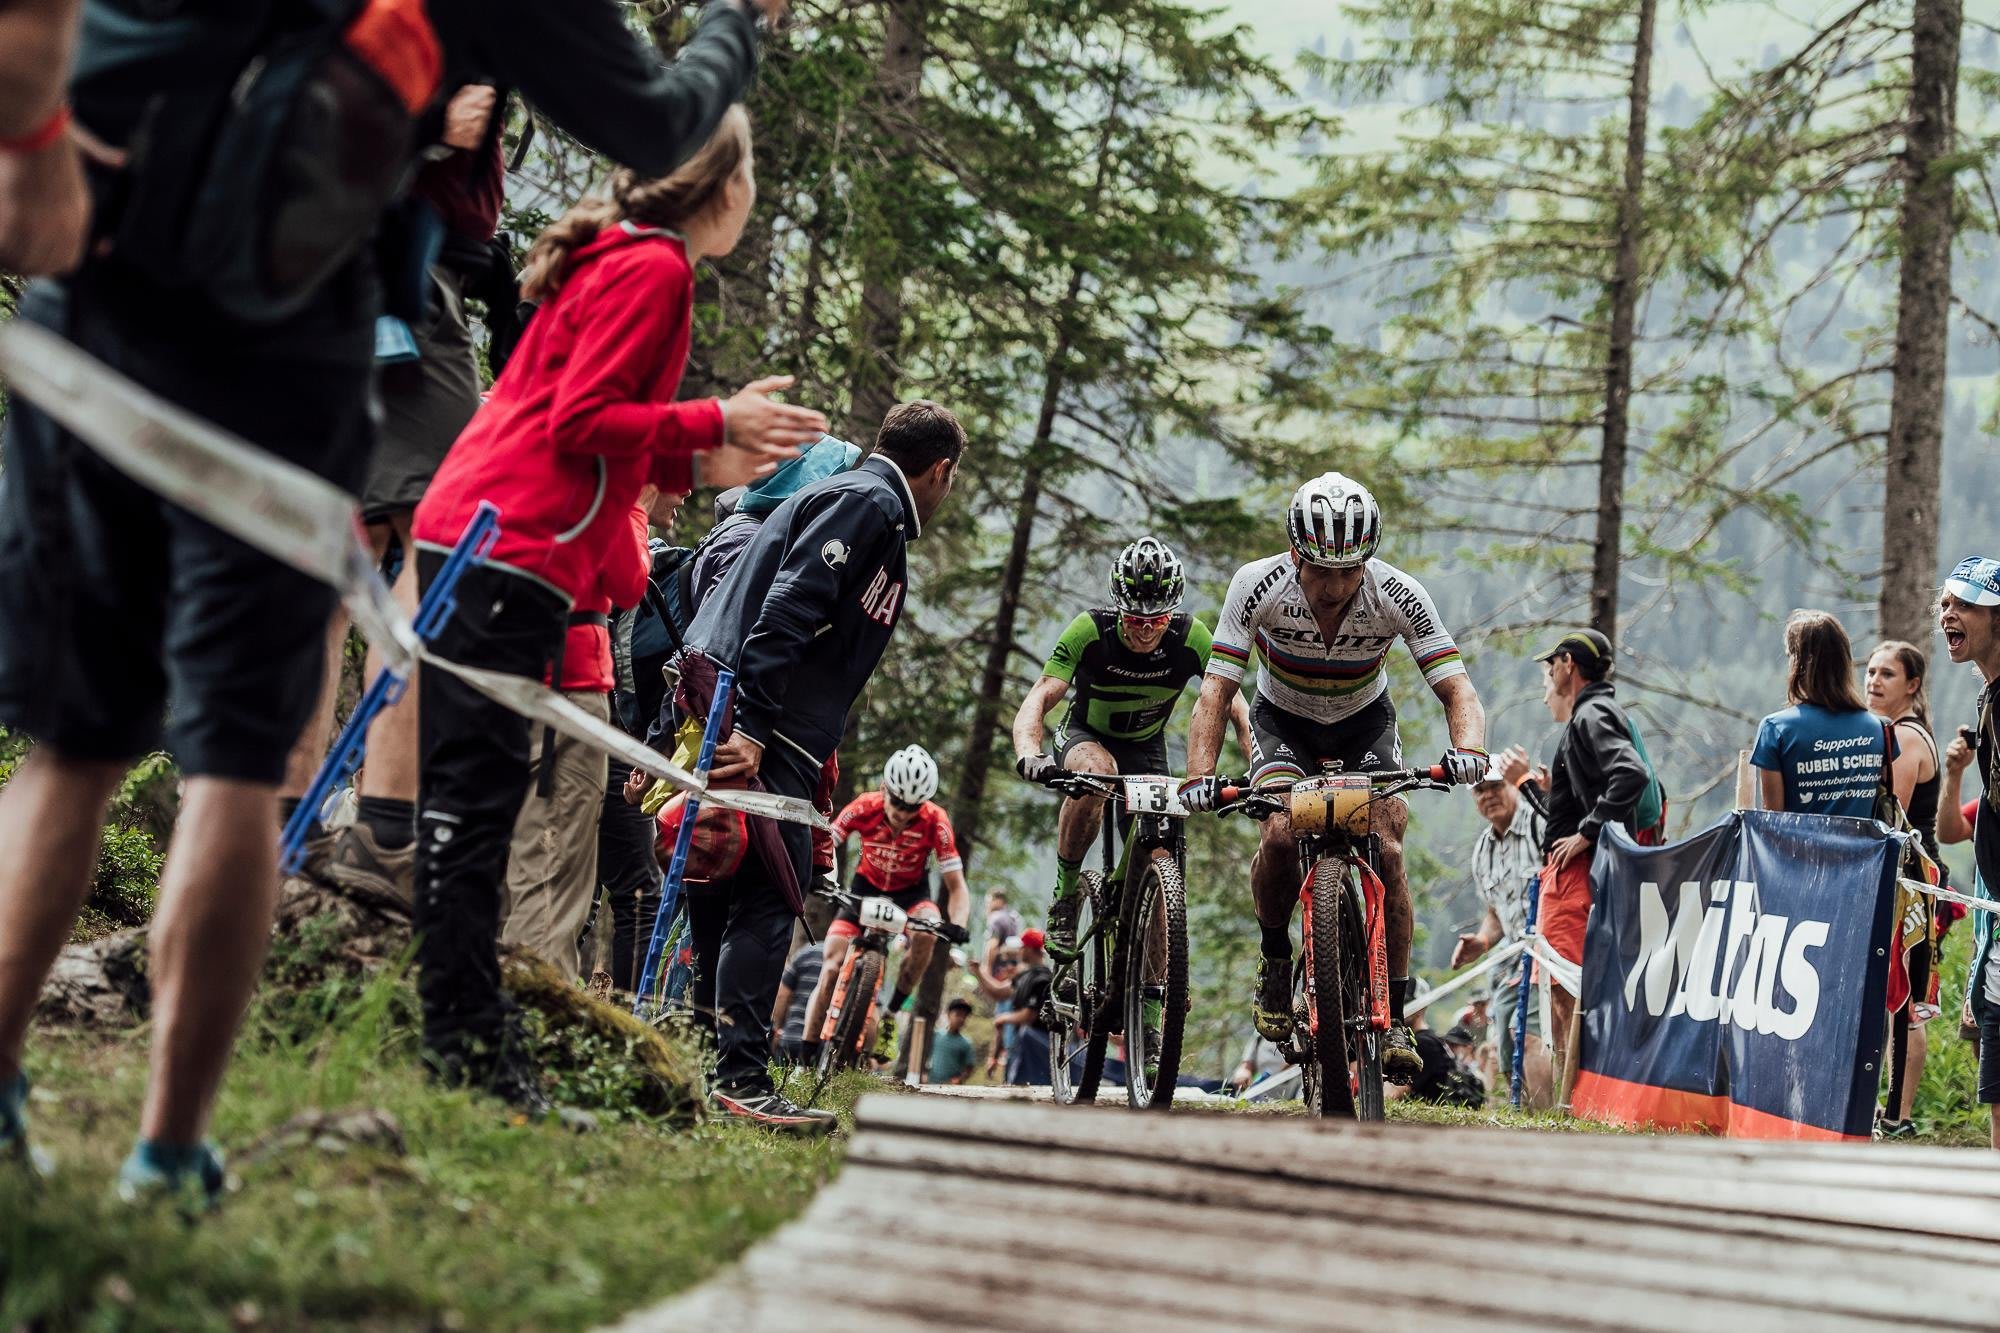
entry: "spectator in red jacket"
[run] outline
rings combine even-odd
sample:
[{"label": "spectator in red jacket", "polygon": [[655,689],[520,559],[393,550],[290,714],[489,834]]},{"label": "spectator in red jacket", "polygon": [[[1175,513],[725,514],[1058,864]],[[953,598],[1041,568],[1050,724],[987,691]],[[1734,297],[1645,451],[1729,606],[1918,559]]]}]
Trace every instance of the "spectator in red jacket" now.
[{"label": "spectator in red jacket", "polygon": [[[708,144],[671,175],[654,179],[615,174],[607,197],[580,203],[539,238],[528,257],[523,294],[541,307],[486,404],[454,446],[415,512],[419,582],[427,586],[482,499],[501,509],[499,538],[485,562],[467,572],[457,589],[458,608],[432,645],[447,660],[540,681],[547,675],[573,606],[597,591],[610,554],[635,541],[628,517],[645,484],[683,493],[697,484],[697,457],[706,455],[709,484],[746,483],[825,430],[821,414],[771,400],[786,379],[759,380],[729,400],[674,401],[689,348],[695,261],[733,249],[754,201],[749,123],[740,107],[731,109]],[[424,667],[415,911],[426,1048],[441,1078],[483,1087],[531,1114],[547,1110],[534,1074],[511,1037],[495,948],[511,830],[531,781],[529,721],[428,662]],[[614,604],[635,604],[642,593],[645,570],[637,561],[601,589]]]}]

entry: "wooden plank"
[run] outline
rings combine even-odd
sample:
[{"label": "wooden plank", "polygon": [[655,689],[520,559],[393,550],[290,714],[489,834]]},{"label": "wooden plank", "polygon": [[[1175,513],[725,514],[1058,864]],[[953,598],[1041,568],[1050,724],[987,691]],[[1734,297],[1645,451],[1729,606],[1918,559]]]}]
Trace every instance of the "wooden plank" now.
[{"label": "wooden plank", "polygon": [[845,1168],[802,1215],[713,1282],[619,1327],[631,1329],[914,1329],[927,1327],[1212,1330],[1218,1323],[1301,1329],[1605,1329],[1983,1327],[2000,1254],[2000,1205],[1983,1154],[1838,1145],[1745,1145],[1715,1140],[1566,1136],[1401,1126],[1334,1125],[1287,1117],[1134,1113],[962,1095],[865,1097]]}]

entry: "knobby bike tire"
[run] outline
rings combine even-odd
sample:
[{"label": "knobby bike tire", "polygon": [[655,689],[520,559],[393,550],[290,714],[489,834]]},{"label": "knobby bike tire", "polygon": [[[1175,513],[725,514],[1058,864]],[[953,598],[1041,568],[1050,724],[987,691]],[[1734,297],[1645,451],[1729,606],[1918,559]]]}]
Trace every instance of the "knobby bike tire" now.
[{"label": "knobby bike tire", "polygon": [[[1080,1032],[1059,1022],[1050,1026],[1050,1069],[1052,1098],[1059,1104],[1094,1102],[1101,1082],[1114,997],[1108,992],[1112,951],[1105,932],[1099,931],[1086,947],[1076,971]],[[1102,872],[1088,870],[1079,876],[1078,887],[1080,899],[1076,938],[1084,938],[1106,907]],[[1072,1079],[1070,1066],[1079,1048],[1082,1052],[1081,1066]]]},{"label": "knobby bike tire", "polygon": [[1365,912],[1361,887],[1356,876],[1350,873],[1340,875],[1342,941],[1343,1005],[1353,1027],[1354,1039],[1350,1044],[1354,1071],[1356,1116],[1362,1121],[1382,1121],[1386,1114],[1382,1065],[1383,1035],[1368,1022],[1367,976],[1369,963],[1366,940]]},{"label": "knobby bike tire", "polygon": [[[1127,952],[1130,966],[1121,979],[1125,997],[1126,1077],[1129,1105],[1139,1108],[1170,1110],[1175,1096],[1184,1034],[1188,989],[1188,952],[1185,887],[1180,867],[1171,857],[1149,857],[1128,894],[1121,923],[1120,939],[1132,942]],[[1156,1076],[1149,1080],[1143,1055],[1144,1005],[1150,954],[1150,924],[1156,913],[1164,916],[1165,948],[1160,986],[1162,1007],[1161,1036]]]},{"label": "knobby bike tire", "polygon": [[1311,1049],[1303,1072],[1309,1112],[1317,1116],[1351,1118],[1355,1115],[1345,1037],[1345,1009],[1342,912],[1346,894],[1346,866],[1332,857],[1321,858],[1313,867],[1307,906],[1309,921],[1304,932],[1301,978],[1306,988]]},{"label": "knobby bike tire", "polygon": [[822,1046],[820,1073],[825,1075],[861,1066],[861,1043],[864,1036],[870,1000],[880,981],[882,961],[873,951],[862,951],[849,977],[833,1037]]}]

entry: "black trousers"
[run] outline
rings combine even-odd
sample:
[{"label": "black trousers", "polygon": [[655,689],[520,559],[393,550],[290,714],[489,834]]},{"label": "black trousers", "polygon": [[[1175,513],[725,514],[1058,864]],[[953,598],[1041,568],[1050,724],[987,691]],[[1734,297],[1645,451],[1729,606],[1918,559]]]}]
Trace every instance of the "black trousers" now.
[{"label": "black trousers", "polygon": [[[431,664],[421,667],[420,768],[414,914],[425,1047],[449,1075],[483,1071],[501,1048],[508,1008],[501,989],[497,947],[504,882],[513,828],[531,785],[529,721]],[[553,589],[487,565],[469,569],[456,586],[458,609],[433,641],[432,649],[451,660],[540,681],[565,631],[566,603]],[[417,553],[419,585],[427,589],[443,565],[443,555],[421,547]]]},{"label": "black trousers", "polygon": [[622,790],[628,770],[614,760],[600,818],[598,845],[598,880],[611,920],[611,947],[610,972],[613,988],[629,993],[637,983],[659,904],[661,877],[653,851],[656,823],[639,806],[626,802]]},{"label": "black trousers", "polygon": [[[696,1006],[706,997],[715,1012],[718,1086],[750,1093],[770,1090],[770,1017],[790,946],[794,915],[773,875],[752,856],[728,883],[689,893],[690,927],[697,953]],[[810,800],[818,785],[819,767],[780,742],[774,742],[762,758],[761,775],[767,790]],[[811,832],[805,825],[786,823],[778,825],[800,883],[810,881]]]}]

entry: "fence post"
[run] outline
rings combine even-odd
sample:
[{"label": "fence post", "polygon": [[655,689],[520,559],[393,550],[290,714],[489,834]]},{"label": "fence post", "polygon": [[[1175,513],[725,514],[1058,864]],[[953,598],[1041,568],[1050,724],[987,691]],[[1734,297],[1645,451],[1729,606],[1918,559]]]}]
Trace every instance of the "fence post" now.
[{"label": "fence post", "polygon": [[[684,795],[684,806],[673,853],[663,883],[660,906],[657,912],[642,973],[635,983],[632,1012],[640,1016],[676,908],[682,892],[684,871],[700,806],[697,795],[691,791]],[[696,777],[705,784],[733,690],[734,672],[723,670],[718,672],[695,770]]]}]

